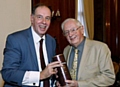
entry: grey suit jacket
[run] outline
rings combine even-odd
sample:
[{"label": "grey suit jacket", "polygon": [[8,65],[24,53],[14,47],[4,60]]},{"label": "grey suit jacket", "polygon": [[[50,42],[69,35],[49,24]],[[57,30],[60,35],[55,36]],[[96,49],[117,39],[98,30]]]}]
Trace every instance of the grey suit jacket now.
[{"label": "grey suit jacket", "polygon": [[[111,53],[109,49],[106,44],[105,44],[101,42],[90,40],[86,38],[85,43],[83,50],[83,55],[82,53],[81,61],[79,66],[78,75],[78,83],[79,87],[106,87],[113,84],[115,80],[115,75],[113,65],[111,58]],[[71,50],[72,47],[70,45],[68,46],[64,49],[64,55],[67,61],[69,61],[69,58]]]}]

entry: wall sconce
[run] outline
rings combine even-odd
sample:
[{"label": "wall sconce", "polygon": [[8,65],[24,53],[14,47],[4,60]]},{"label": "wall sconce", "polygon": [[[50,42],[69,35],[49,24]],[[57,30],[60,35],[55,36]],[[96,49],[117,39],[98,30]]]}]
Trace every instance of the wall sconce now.
[{"label": "wall sconce", "polygon": [[54,10],[52,12],[52,20],[60,20],[61,17],[59,9],[56,11],[56,14]]}]

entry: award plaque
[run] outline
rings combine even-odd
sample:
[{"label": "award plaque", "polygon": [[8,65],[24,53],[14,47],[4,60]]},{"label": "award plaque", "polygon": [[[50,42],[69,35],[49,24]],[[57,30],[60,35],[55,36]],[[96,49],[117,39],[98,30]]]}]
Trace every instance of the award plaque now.
[{"label": "award plaque", "polygon": [[58,78],[57,79],[59,82],[61,86],[65,86],[66,84],[65,80],[72,80],[72,79],[69,72],[66,61],[65,60],[64,55],[62,54],[58,54],[60,55],[57,55],[53,57],[53,61],[62,61],[60,62],[64,65],[61,67],[57,67],[58,73],[57,72]]}]

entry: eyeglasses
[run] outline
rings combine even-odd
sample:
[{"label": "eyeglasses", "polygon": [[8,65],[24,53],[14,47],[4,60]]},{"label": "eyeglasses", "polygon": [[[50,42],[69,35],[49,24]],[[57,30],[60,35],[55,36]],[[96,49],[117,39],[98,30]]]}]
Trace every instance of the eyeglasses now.
[{"label": "eyeglasses", "polygon": [[70,32],[75,33],[78,29],[82,27],[82,26],[77,27],[79,28],[74,28],[70,30],[65,31],[62,33],[66,36],[68,36]]}]

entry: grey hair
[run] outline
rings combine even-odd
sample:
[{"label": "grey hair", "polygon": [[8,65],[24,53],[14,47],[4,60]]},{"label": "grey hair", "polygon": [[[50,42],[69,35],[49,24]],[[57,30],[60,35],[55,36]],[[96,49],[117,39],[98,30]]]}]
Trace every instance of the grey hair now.
[{"label": "grey hair", "polygon": [[65,22],[66,23],[69,21],[75,21],[78,26],[82,26],[81,22],[76,19],[72,18],[68,18],[62,22],[61,27],[63,31],[64,29]]}]

